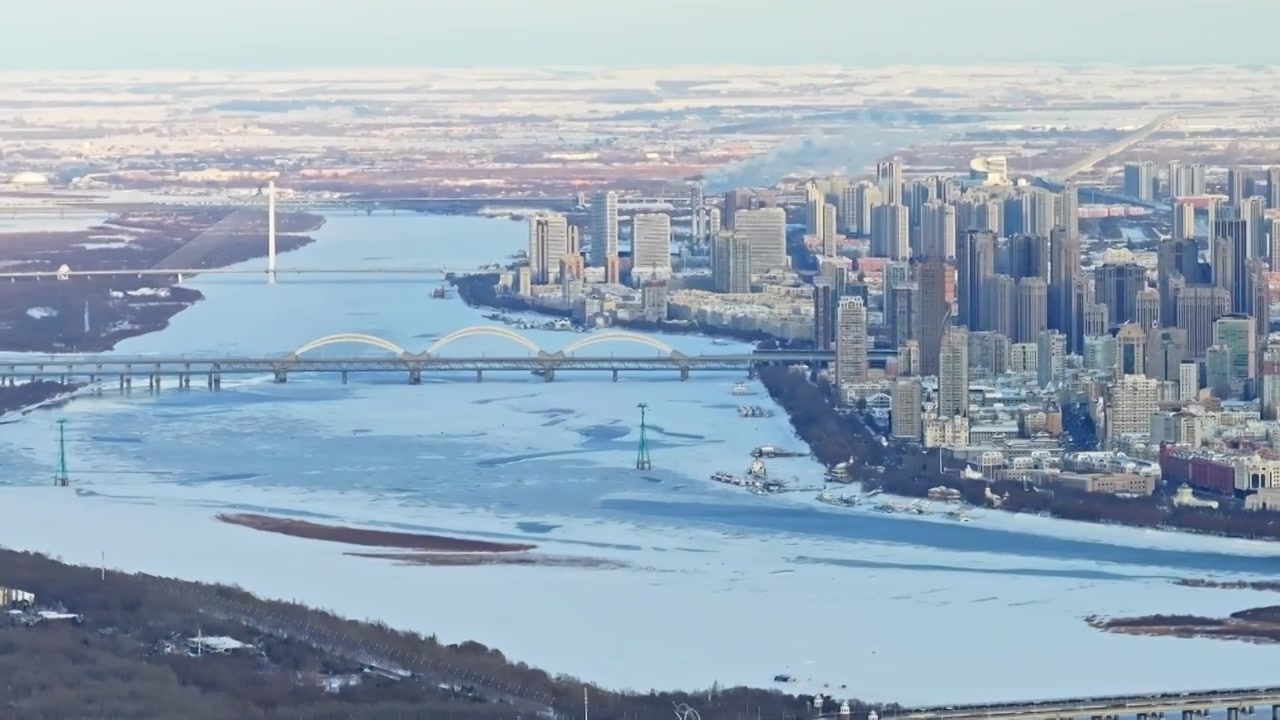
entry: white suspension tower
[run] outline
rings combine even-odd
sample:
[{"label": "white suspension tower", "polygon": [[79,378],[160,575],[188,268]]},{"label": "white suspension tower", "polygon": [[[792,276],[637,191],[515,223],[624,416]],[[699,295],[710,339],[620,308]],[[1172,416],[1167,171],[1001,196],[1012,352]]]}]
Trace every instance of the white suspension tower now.
[{"label": "white suspension tower", "polygon": [[275,284],[276,280],[277,256],[276,215],[276,188],[274,180],[270,180],[267,191],[268,209],[268,280],[269,284]]}]

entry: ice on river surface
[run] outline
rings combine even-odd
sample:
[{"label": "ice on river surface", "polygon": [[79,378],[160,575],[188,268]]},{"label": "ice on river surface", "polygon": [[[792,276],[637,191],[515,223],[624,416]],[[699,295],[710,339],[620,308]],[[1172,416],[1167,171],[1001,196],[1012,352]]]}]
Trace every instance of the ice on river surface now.
[{"label": "ice on river surface", "polygon": [[[249,590],[438,635],[444,641],[478,640],[522,661],[615,687],[705,687],[713,683],[766,685],[780,672],[798,677],[802,688],[905,703],[952,702],[1269,684],[1276,649],[1248,644],[1108,635],[1088,628],[1084,616],[1165,613],[1223,614],[1276,601],[1266,593],[1183,588],[1169,583],[1175,577],[1271,576],[1277,561],[1271,544],[1088,525],[978,511],[972,524],[830,507],[814,502],[815,492],[761,498],[706,480],[712,471],[744,472],[754,445],[796,445],[786,417],[740,419],[738,404],[772,405],[758,382],[748,382],[748,397],[731,394],[734,374],[696,374],[683,384],[672,374],[563,374],[552,384],[525,373],[431,376],[415,387],[399,376],[291,376],[287,385],[256,377],[225,379],[222,392],[163,390],[157,395],[114,390],[0,428],[0,456],[6,458],[0,497],[0,543],[82,562],[194,579],[238,583]],[[255,278],[205,277],[191,282],[209,298],[178,316],[165,331],[121,343],[118,353],[284,354],[322,336],[345,332],[374,334],[417,353],[460,327],[495,324],[457,301],[428,299],[434,281],[411,277],[299,279],[285,275],[275,287]],[[308,248],[281,257],[280,267],[475,265],[502,260],[523,246],[524,227],[508,221],[422,216],[334,216]],[[346,546],[261,533],[215,520],[226,511],[261,512],[326,522],[531,542],[547,553],[616,560],[627,569],[408,566],[346,555]],[[500,337],[472,337],[450,345],[443,353],[521,356],[529,350]],[[49,488],[56,453],[55,419],[66,416],[73,489]],[[809,459],[770,461],[771,471],[801,485],[821,483],[821,469]],[[653,470],[635,471],[640,402],[648,403]],[[698,337],[661,338],[684,353],[734,351]],[[555,352],[582,335],[521,330],[540,347]],[[653,348],[609,342],[593,352],[653,354]],[[349,355],[385,352],[349,344],[316,351]]]}]

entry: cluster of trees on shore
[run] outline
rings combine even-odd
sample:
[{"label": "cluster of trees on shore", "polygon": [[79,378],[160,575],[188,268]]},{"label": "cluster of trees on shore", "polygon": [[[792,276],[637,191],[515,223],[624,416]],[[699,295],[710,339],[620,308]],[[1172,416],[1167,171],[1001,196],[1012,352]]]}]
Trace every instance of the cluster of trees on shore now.
[{"label": "cluster of trees on shore", "polygon": [[41,380],[20,383],[13,386],[0,385],[0,414],[13,411],[49,400],[65,393],[72,392],[83,385],[78,383],[65,383]]},{"label": "cluster of trees on shore", "polygon": [[877,443],[871,442],[860,422],[853,414],[842,415],[835,412],[828,390],[815,382],[809,375],[796,369],[779,366],[768,366],[760,369],[760,378],[770,395],[786,412],[798,437],[808,444],[814,457],[829,467],[846,461],[855,467],[861,465],[879,465],[884,459],[884,448]]},{"label": "cluster of trees on shore", "polygon": [[[476,273],[478,274],[456,275],[452,276],[449,281],[456,288],[459,297],[463,302],[472,307],[502,309],[514,311],[527,311],[532,309],[530,305],[516,295],[498,292],[497,287],[499,280],[499,273]],[[551,308],[538,308],[538,312],[558,317],[569,317],[572,313]]]},{"label": "cluster of trees on shore", "polygon": [[[83,623],[0,624],[0,715],[7,718],[121,717],[138,718],[434,718],[448,715],[459,720],[495,720],[551,710],[562,718],[581,710],[584,682],[508,660],[499,651],[471,642],[451,645],[377,624],[356,622],[297,604],[261,600],[240,589],[113,572],[67,565],[40,555],[0,550],[0,585],[34,592],[39,604],[60,604],[84,617]],[[689,703],[705,717],[735,717],[744,713],[796,718],[811,714],[809,697],[785,694],[773,689],[731,688],[684,692],[617,693],[592,687],[588,690],[593,717],[669,720],[674,703]],[[255,652],[197,657],[159,652],[159,645],[198,634],[230,636],[256,645]],[[320,677],[359,674],[362,682],[327,693]],[[396,680],[363,671],[370,663],[384,668],[401,667],[416,674]],[[872,706],[853,703],[863,714]]]},{"label": "cluster of trees on shore", "polygon": [[[926,452],[893,446],[884,447],[867,429],[858,413],[837,414],[828,391],[801,372],[781,367],[762,368],[761,377],[771,396],[787,411],[797,435],[809,445],[815,457],[828,466],[851,460],[851,476],[869,489],[878,488],[890,494],[924,499],[931,488],[943,485],[959,490],[965,502],[979,506],[987,504],[986,490],[1004,498],[1002,509],[1014,512],[1043,513],[1062,519],[1177,530],[1242,538],[1280,539],[1280,513],[1269,511],[1248,511],[1231,506],[1220,509],[1174,506],[1165,492],[1146,497],[1126,497],[1061,488],[1038,488],[1015,481],[990,482],[982,479],[967,479],[939,472],[937,450]],[[884,469],[875,473],[857,470],[872,466]]]},{"label": "cluster of trees on shore", "polygon": [[1111,618],[1090,616],[1085,620],[1094,628],[1115,632],[1140,635],[1171,635],[1183,637],[1208,637],[1229,640],[1247,640],[1253,642],[1280,642],[1280,606],[1266,606],[1234,612],[1225,618],[1221,618],[1184,614],[1161,614],[1133,617]]}]

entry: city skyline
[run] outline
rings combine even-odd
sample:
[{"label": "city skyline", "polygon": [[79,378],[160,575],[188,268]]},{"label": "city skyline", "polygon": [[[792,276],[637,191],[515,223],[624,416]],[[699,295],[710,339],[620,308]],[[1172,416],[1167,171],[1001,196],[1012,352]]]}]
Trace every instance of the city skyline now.
[{"label": "city skyline", "polygon": [[[922,13],[817,0],[802,7],[708,1],[630,6],[549,0],[531,9],[485,0],[458,8],[375,0],[359,13],[316,16],[295,0],[161,8],[151,0],[119,0],[112,10],[48,0],[0,56],[43,62],[331,63],[331,68],[284,71],[0,71],[6,117],[0,255],[0,450],[10,471],[0,489],[0,600],[14,681],[0,688],[0,704],[52,718],[86,707],[117,716],[183,716],[198,698],[202,718],[332,711],[380,719],[409,708],[465,720],[524,717],[660,720],[728,717],[951,720],[1242,715],[1280,702],[1268,661],[1280,623],[1266,603],[1280,530],[1280,82],[1250,66],[1189,65],[1205,53],[1269,52],[1255,40],[1268,15],[1232,1],[1195,15],[1163,4],[918,3]],[[812,58],[828,51],[908,62],[953,58],[927,67],[747,66],[625,67],[638,58]],[[1051,65],[1040,59],[1083,37],[1115,54],[1155,55],[1151,38],[1184,55],[1182,68]],[[369,68],[405,58],[596,62],[585,67]],[[856,653],[813,618],[842,618],[850,608],[883,621],[857,627]],[[1205,43],[1192,18],[1249,24],[1225,50]],[[993,52],[1039,64],[967,67]],[[919,658],[952,671],[918,683]],[[795,622],[765,622],[785,606]]]}]

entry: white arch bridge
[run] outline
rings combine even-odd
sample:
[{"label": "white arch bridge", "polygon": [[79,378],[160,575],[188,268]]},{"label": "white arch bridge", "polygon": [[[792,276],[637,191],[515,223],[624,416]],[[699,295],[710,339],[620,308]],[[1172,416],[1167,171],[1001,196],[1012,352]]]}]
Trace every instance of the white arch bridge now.
[{"label": "white arch bridge", "polygon": [[[189,387],[193,377],[204,377],[210,389],[219,387],[223,375],[272,375],[276,382],[286,382],[290,373],[337,373],[345,383],[351,373],[404,373],[412,384],[420,383],[424,373],[473,372],[479,382],[487,371],[529,371],[549,382],[563,371],[610,371],[615,382],[623,371],[667,371],[686,381],[693,371],[741,371],[752,375],[760,364],[826,364],[834,361],[834,352],[807,350],[765,350],[713,355],[687,355],[650,336],[615,329],[591,334],[554,351],[547,351],[525,336],[501,326],[473,326],[446,334],[418,353],[384,338],[366,333],[340,333],[316,339],[287,354],[271,356],[194,356],[55,355],[38,358],[0,359],[0,383],[11,385],[29,378],[56,378],[66,381],[86,379],[95,382],[118,377],[121,387],[131,387],[134,379],[144,379],[152,390],[159,388],[163,377],[176,377],[179,386]],[[497,339],[512,347],[512,352],[499,355],[445,353],[451,345],[476,338]],[[625,354],[599,352],[605,344],[625,346]],[[361,353],[334,353],[330,348],[363,346]]]}]

